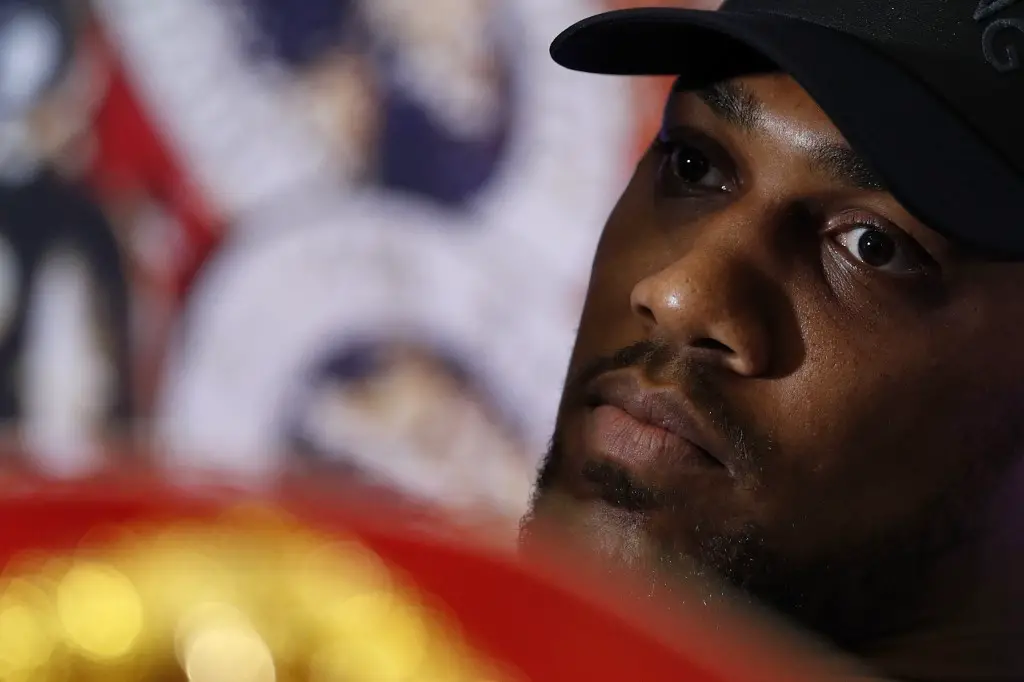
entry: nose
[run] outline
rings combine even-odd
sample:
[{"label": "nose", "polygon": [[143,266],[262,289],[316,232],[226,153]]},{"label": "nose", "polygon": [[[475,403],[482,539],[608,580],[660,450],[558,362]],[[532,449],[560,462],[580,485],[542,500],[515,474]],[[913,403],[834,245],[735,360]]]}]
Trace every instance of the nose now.
[{"label": "nose", "polygon": [[632,289],[630,303],[633,314],[638,317],[650,336],[686,345],[692,353],[745,377],[761,376],[768,372],[772,354],[772,339],[768,317],[770,305],[768,291],[770,284],[750,259],[744,258],[737,248],[710,244],[701,245],[698,241],[685,255],[639,281]]}]

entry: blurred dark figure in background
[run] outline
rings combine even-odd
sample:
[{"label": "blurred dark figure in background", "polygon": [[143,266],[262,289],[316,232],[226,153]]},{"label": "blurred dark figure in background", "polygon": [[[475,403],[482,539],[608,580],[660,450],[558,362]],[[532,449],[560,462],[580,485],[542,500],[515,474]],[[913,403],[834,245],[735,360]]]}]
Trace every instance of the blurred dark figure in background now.
[{"label": "blurred dark figure in background", "polygon": [[500,3],[495,0],[447,0],[429,3],[347,0],[241,0],[250,11],[255,34],[254,52],[284,65],[300,81],[299,96],[321,131],[357,176],[385,188],[407,192],[450,207],[464,207],[500,169],[513,122],[513,72],[506,26],[500,20]]},{"label": "blurred dark figure in background", "polygon": [[121,251],[110,224],[94,200],[59,168],[52,138],[54,121],[49,100],[75,75],[76,35],[81,19],[81,4],[51,0],[5,0],[0,3],[0,419],[18,428],[30,450],[57,467],[74,466],[99,435],[125,429],[130,412],[128,292]]}]

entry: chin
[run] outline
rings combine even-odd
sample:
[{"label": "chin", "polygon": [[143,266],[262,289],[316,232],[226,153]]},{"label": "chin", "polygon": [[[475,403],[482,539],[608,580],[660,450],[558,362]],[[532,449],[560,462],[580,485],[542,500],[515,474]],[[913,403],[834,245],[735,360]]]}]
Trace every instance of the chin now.
[{"label": "chin", "polygon": [[606,503],[599,499],[583,500],[575,498],[571,493],[555,488],[548,488],[537,493],[531,510],[521,523],[520,543],[521,551],[529,556],[562,555],[567,553],[576,558],[585,554],[588,561],[596,560],[598,564],[610,568],[644,572],[660,564],[660,554],[644,518]]}]

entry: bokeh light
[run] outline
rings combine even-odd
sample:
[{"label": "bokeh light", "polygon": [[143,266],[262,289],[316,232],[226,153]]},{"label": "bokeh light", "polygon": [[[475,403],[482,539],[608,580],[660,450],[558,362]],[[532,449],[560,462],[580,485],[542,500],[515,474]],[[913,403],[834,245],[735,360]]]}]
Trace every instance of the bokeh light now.
[{"label": "bokeh light", "polygon": [[494,677],[487,672],[494,665],[465,642],[456,623],[427,604],[416,590],[368,548],[351,538],[323,538],[290,522],[260,513],[231,515],[211,525],[183,524],[168,528],[133,527],[121,540],[83,544],[77,553],[16,559],[17,575],[10,575],[0,591],[0,679],[4,682],[61,682],[94,679],[141,682],[150,679],[198,682],[403,682],[407,681],[476,682]]},{"label": "bokeh light", "polygon": [[57,610],[68,642],[88,657],[101,661],[120,658],[129,652],[142,631],[143,623],[142,605],[135,587],[125,576],[111,566],[89,562],[82,562],[73,566],[59,585],[57,596]]}]

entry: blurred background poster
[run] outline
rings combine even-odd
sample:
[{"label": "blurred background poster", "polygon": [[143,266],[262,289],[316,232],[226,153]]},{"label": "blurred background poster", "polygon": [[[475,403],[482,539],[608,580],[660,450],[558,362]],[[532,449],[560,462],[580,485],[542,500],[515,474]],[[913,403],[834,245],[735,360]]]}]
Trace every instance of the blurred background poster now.
[{"label": "blurred background poster", "polygon": [[214,474],[254,483],[284,473],[313,476],[321,486],[354,479],[411,500],[514,519],[525,510],[536,465],[547,443],[599,229],[657,123],[665,83],[575,75],[552,64],[546,48],[561,28],[602,9],[648,3],[585,0],[0,0],[0,394],[6,463],[73,477],[135,457],[152,458],[183,479]]}]

